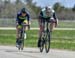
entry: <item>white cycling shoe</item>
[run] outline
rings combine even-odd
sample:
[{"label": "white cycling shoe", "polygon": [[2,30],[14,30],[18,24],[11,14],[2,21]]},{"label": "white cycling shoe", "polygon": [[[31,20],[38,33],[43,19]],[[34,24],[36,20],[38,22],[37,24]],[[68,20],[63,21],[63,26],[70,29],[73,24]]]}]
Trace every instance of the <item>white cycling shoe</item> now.
[{"label": "white cycling shoe", "polygon": [[24,39],[28,38],[27,37],[26,33],[24,33]]}]

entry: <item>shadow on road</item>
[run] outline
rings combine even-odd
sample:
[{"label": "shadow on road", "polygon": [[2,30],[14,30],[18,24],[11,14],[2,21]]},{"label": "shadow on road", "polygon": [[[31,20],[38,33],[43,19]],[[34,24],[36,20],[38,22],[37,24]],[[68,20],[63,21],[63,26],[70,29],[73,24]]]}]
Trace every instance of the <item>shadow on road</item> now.
[{"label": "shadow on road", "polygon": [[8,49],[4,51],[7,52],[19,52],[30,53],[40,53],[38,49],[38,51],[34,50],[17,50],[9,49],[11,50]]}]

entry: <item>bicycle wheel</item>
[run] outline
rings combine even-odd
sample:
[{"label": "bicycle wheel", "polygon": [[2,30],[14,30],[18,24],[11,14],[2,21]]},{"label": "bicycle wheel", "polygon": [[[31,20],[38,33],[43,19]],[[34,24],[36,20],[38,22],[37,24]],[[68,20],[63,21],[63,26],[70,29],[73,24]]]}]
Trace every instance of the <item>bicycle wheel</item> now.
[{"label": "bicycle wheel", "polygon": [[21,34],[21,40],[22,38],[21,46],[21,50],[23,50],[24,46],[24,29]]},{"label": "bicycle wheel", "polygon": [[21,50],[23,50],[24,46],[24,40],[22,40],[21,47],[20,46]]},{"label": "bicycle wheel", "polygon": [[19,35],[20,33],[19,42],[18,50],[23,50],[24,46],[24,33],[21,29]]},{"label": "bicycle wheel", "polygon": [[46,32],[45,35],[46,35],[45,42],[45,47],[46,53],[48,53],[50,48],[50,32]]},{"label": "bicycle wheel", "polygon": [[21,30],[19,30],[19,38],[18,43],[18,47],[17,47],[19,51],[21,48],[21,41],[22,43],[21,38]]},{"label": "bicycle wheel", "polygon": [[19,39],[19,40],[18,44],[19,42],[18,50],[22,49],[21,48],[21,39]]},{"label": "bicycle wheel", "polygon": [[44,33],[42,32],[41,40],[40,45],[40,52],[43,52],[44,46]]}]

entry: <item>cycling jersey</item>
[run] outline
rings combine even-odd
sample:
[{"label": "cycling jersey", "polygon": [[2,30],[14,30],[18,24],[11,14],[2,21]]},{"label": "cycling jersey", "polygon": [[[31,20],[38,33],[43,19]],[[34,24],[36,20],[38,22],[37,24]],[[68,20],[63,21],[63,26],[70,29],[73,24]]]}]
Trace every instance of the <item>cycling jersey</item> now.
[{"label": "cycling jersey", "polygon": [[56,18],[55,12],[52,8],[49,13],[46,13],[46,9],[44,8],[43,8],[40,13],[40,17],[47,19],[48,18],[52,18],[56,19]]},{"label": "cycling jersey", "polygon": [[27,15],[23,17],[21,12],[20,11],[17,15],[16,21],[20,24],[26,20],[29,21],[30,19],[30,17],[28,13],[25,14]]}]

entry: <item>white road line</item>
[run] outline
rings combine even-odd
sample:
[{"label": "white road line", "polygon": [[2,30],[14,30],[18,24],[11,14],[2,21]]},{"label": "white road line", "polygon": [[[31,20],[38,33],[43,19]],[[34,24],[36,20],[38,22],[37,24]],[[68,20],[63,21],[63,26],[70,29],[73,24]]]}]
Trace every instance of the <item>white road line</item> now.
[{"label": "white road line", "polygon": [[[0,27],[0,30],[16,30],[16,28],[12,27]],[[54,28],[54,30],[75,30],[75,28]],[[39,28],[32,28],[29,30],[39,30]]]}]

